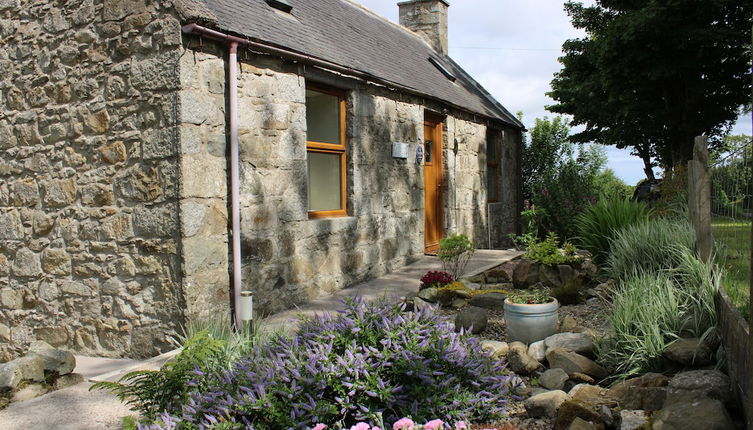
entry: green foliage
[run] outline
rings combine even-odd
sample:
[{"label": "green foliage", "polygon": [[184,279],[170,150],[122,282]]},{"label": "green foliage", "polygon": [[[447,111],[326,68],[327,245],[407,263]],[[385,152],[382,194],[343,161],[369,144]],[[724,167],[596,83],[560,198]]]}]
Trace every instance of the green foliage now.
[{"label": "green foliage", "polygon": [[135,416],[127,416],[123,418],[122,426],[123,424],[123,430],[138,430],[138,422]]},{"label": "green foliage", "polygon": [[617,232],[614,236],[605,268],[607,275],[616,280],[624,280],[630,277],[640,270],[644,270],[651,273],[674,268],[679,262],[678,249],[694,250],[695,234],[691,226],[686,221],[675,221],[662,218],[654,218],[628,226]]},{"label": "green foliage", "polygon": [[518,290],[510,294],[508,298],[512,303],[521,304],[543,304],[552,302],[554,299],[550,293],[550,290],[546,288],[534,288],[526,290]]},{"label": "green foliage", "polygon": [[454,279],[459,279],[462,275],[468,263],[475,251],[474,245],[466,235],[462,234],[455,234],[440,240],[440,248],[438,255],[443,265],[443,270],[450,273]]},{"label": "green foliage", "polygon": [[261,337],[257,326],[245,328],[241,331],[234,331],[226,318],[193,322],[186,329],[186,336],[181,338],[183,346],[181,351],[173,360],[169,361],[159,370],[140,370],[128,373],[117,382],[98,382],[89,389],[103,389],[111,391],[134,410],[151,419],[185,401],[191,390],[203,387],[206,381],[196,370],[203,374],[208,374],[221,372],[250,353]]},{"label": "green foliage", "polygon": [[750,285],[751,221],[745,221],[741,222],[723,218],[714,218],[712,222],[713,234],[716,241],[716,247],[722,267],[725,269],[722,283],[727,293],[744,318],[750,318],[751,311],[750,306]]},{"label": "green foliage", "polygon": [[643,271],[638,271],[628,276],[614,292],[611,313],[607,316],[613,330],[613,336],[598,345],[598,360],[614,371],[615,378],[621,379],[651,371],[661,371],[664,363],[662,354],[667,345],[673,341],[681,328],[681,316],[678,310],[681,303],[680,293],[668,275]]},{"label": "green foliage", "polygon": [[525,257],[541,264],[552,265],[567,264],[580,261],[581,257],[577,255],[576,248],[569,242],[564,243],[562,249],[559,248],[559,240],[555,232],[550,232],[547,236],[545,240],[539,241],[535,239],[527,243],[527,247]]},{"label": "green foliage", "polygon": [[574,217],[581,212],[586,205],[596,199],[598,191],[595,185],[595,179],[606,163],[606,156],[603,148],[595,145],[574,145],[568,142],[569,128],[567,122],[559,116],[551,120],[546,118],[536,120],[535,126],[531,130],[531,140],[525,146],[523,153],[523,195],[531,203],[528,207],[539,211],[536,218],[537,226],[544,226],[535,232],[530,229],[526,232],[539,235],[544,231],[555,231],[560,237],[569,238],[575,235],[572,223]]},{"label": "green foliage", "polygon": [[655,271],[639,270],[624,279],[613,292],[612,310],[608,317],[613,329],[613,335],[599,345],[599,360],[615,371],[616,378],[621,379],[651,371],[661,372],[665,363],[662,354],[667,345],[680,336],[681,331],[689,331],[694,336],[703,338],[710,334],[717,324],[715,305],[715,296],[721,281],[721,273],[713,262],[705,263],[697,259],[691,250],[681,246],[676,249],[676,266],[672,269]]},{"label": "green foliage", "polygon": [[592,254],[594,263],[600,265],[604,263],[609,255],[611,243],[616,233],[626,227],[648,219],[651,211],[644,204],[619,197],[599,200],[596,204],[589,205],[575,220],[575,226],[578,233],[577,239],[579,246]]},{"label": "green foliage", "polygon": [[195,369],[204,367],[206,363],[218,360],[225,347],[225,341],[212,338],[208,331],[201,331],[190,338],[185,344],[182,351],[177,355],[174,361],[169,361],[159,370],[139,370],[127,373],[117,382],[111,382],[105,381],[94,384],[90,389],[103,389],[111,391],[134,410],[149,418],[155,418],[158,414],[185,402],[189,391],[188,382],[196,378]]},{"label": "green foliage", "polygon": [[595,175],[593,179],[595,194],[600,199],[629,199],[632,197],[635,187],[628,185],[621,179],[617,176],[611,168],[607,168]]},{"label": "green foliage", "polygon": [[558,103],[548,108],[553,112],[572,115],[574,125],[583,125],[584,129],[572,137],[575,142],[593,142],[631,149],[645,161],[654,156],[663,166],[677,166],[692,158],[693,136],[705,134],[718,140],[736,119],[740,106],[750,104],[751,84],[750,51],[753,2],[736,0],[663,2],[657,1],[597,0],[593,7],[570,1],[565,6],[574,27],[586,31],[586,38],[565,41],[563,45],[564,56],[559,59],[564,68],[555,75],[549,95]]}]

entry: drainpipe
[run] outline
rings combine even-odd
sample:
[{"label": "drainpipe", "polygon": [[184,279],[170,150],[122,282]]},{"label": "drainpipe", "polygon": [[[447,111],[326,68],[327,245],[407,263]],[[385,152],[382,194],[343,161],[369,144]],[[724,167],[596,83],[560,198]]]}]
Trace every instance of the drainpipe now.
[{"label": "drainpipe", "polygon": [[[252,318],[252,296],[245,295],[247,302],[242,304],[251,309],[242,309],[241,296],[242,285],[241,264],[240,219],[240,209],[239,151],[238,134],[237,84],[237,56],[238,42],[229,42],[228,57],[228,92],[229,104],[228,111],[230,135],[230,157],[232,232],[233,278],[235,325],[237,330],[242,330],[244,321],[241,316]],[[242,315],[242,310],[246,310],[246,315]]]}]

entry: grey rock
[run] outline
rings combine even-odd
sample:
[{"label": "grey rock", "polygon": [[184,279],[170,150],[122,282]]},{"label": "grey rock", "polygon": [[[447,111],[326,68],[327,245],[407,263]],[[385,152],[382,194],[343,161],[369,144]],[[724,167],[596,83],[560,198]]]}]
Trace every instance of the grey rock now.
[{"label": "grey rock", "polygon": [[29,348],[29,356],[37,356],[43,360],[45,370],[58,373],[58,375],[66,375],[72,372],[75,367],[76,362],[73,354],[67,351],[53,348],[52,346],[42,341],[34,341]]},{"label": "grey rock", "polygon": [[574,373],[583,373],[598,379],[601,379],[607,376],[607,371],[602,367],[588,358],[576,353],[560,348],[554,348],[547,351],[546,357],[549,364],[550,368],[560,368],[570,375]]},{"label": "grey rock", "polygon": [[564,333],[559,333],[548,337],[544,340],[547,350],[555,348],[561,348],[581,354],[589,355],[593,353],[595,346],[593,337],[586,333],[573,333],[568,332]]},{"label": "grey rock", "polygon": [[510,347],[507,357],[507,359],[511,369],[517,374],[523,375],[527,375],[543,367],[542,364],[530,356],[527,351],[527,347],[522,342],[513,342]]},{"label": "grey rock", "polygon": [[479,283],[471,282],[470,280],[466,279],[461,279],[460,282],[464,284],[467,289],[472,290],[476,290],[480,289],[480,285]]},{"label": "grey rock", "polygon": [[438,299],[438,292],[436,288],[430,287],[422,290],[418,292],[418,297],[428,302],[435,303]]},{"label": "grey rock", "polygon": [[416,311],[420,311],[424,309],[430,309],[432,306],[432,304],[418,297],[415,297],[411,300],[413,301],[413,305]]},{"label": "grey rock", "polygon": [[652,416],[652,425],[654,430],[727,430],[736,428],[728,414],[723,404],[718,400],[707,398],[700,398],[690,402],[679,402],[669,404]]},{"label": "grey rock", "polygon": [[29,384],[15,393],[14,394],[12,400],[14,402],[19,402],[29,400],[38,397],[47,393],[48,388],[41,384],[36,383],[32,384]]},{"label": "grey rock", "polygon": [[483,308],[472,306],[462,309],[457,313],[455,321],[455,330],[460,332],[460,329],[469,330],[474,334],[482,333],[486,329],[488,322],[488,311]]},{"label": "grey rock", "polygon": [[545,393],[552,391],[545,388],[539,387],[535,387],[531,389],[530,397],[532,397],[540,394]]},{"label": "grey rock", "polygon": [[662,408],[665,402],[667,395],[667,386],[670,379],[663,375],[655,373],[648,373],[640,377],[626,380],[615,385],[609,390],[609,395],[617,400],[623,409],[636,410],[656,411]]},{"label": "grey rock", "polygon": [[689,338],[682,338],[676,340],[666,347],[663,354],[667,359],[686,366],[705,366],[713,363],[713,353],[706,344],[697,338],[687,339]]},{"label": "grey rock", "polygon": [[551,390],[563,390],[565,383],[569,378],[567,374],[564,370],[557,368],[549,369],[543,373],[539,380],[541,386]]},{"label": "grey rock", "polygon": [[484,308],[492,310],[502,310],[504,306],[504,302],[507,296],[501,293],[486,293],[488,294],[483,294],[473,297],[470,302],[470,305],[473,306]]},{"label": "grey rock", "polygon": [[55,390],[59,390],[84,382],[84,378],[83,375],[76,373],[72,373],[65,375],[61,376],[55,381],[54,386]]},{"label": "grey rock", "polygon": [[41,358],[34,356],[25,356],[0,365],[0,392],[12,390],[16,388],[21,382],[25,380],[29,381],[40,382],[44,380],[44,363]]},{"label": "grey rock", "polygon": [[538,361],[543,362],[545,358],[546,347],[543,341],[538,341],[530,344],[528,348],[528,354]]},{"label": "grey rock", "polygon": [[647,412],[643,410],[620,410],[620,423],[619,430],[635,430],[647,424],[649,419]]},{"label": "grey rock", "polygon": [[560,333],[567,332],[575,332],[577,328],[577,322],[574,317],[570,315],[566,315],[563,319],[560,324],[559,331]]},{"label": "grey rock", "polygon": [[576,417],[571,423],[567,430],[596,430],[599,428],[592,423],[588,421],[586,421],[579,417]]},{"label": "grey rock", "polygon": [[531,397],[524,401],[524,406],[529,416],[535,418],[545,417],[550,418],[555,417],[558,409],[568,398],[568,395],[564,392],[559,390],[555,390],[539,394]]},{"label": "grey rock", "polygon": [[485,273],[487,283],[495,284],[504,283],[510,283],[512,280],[512,273],[502,268],[497,268],[490,270]]},{"label": "grey rock", "polygon": [[492,357],[497,359],[505,357],[509,351],[509,346],[506,342],[502,342],[493,340],[483,340],[480,345],[482,350],[488,352]]},{"label": "grey rock", "polygon": [[732,402],[732,393],[730,387],[730,381],[727,375],[717,370],[695,370],[677,374],[670,380],[668,385],[667,404],[673,403],[682,402],[690,398],[704,397],[705,396],[722,402],[728,404]]},{"label": "grey rock", "polygon": [[461,298],[457,298],[453,300],[450,306],[453,308],[458,309],[462,308],[468,305],[468,301],[465,299]]}]

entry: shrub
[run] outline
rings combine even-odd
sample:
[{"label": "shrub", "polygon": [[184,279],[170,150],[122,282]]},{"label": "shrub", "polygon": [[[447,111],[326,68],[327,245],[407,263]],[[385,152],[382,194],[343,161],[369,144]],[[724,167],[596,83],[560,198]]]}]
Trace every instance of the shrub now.
[{"label": "shrub", "polygon": [[475,252],[475,248],[473,244],[467,236],[463,234],[458,235],[456,234],[440,240],[440,249],[438,255],[443,264],[443,269],[451,274],[454,279],[459,279],[462,275],[469,261]]},{"label": "shrub", "polygon": [[615,280],[625,280],[641,269],[649,273],[672,269],[679,263],[681,257],[677,251],[681,249],[693,250],[695,241],[695,234],[691,226],[686,221],[674,221],[661,218],[656,218],[628,226],[616,233],[610,247],[610,252],[605,269],[606,273]]},{"label": "shrub", "polygon": [[451,284],[454,280],[453,276],[446,272],[442,271],[428,271],[421,279],[420,291],[426,288],[440,288],[449,284]]},{"label": "shrub", "polygon": [[541,241],[535,240],[530,241],[527,246],[525,257],[536,262],[547,265],[554,265],[565,264],[580,261],[581,257],[577,255],[577,250],[570,242],[564,242],[562,249],[559,248],[559,241],[557,236],[554,232],[550,232],[545,240]]},{"label": "shrub", "polygon": [[489,421],[499,418],[503,412],[510,377],[504,373],[502,363],[481,352],[478,339],[453,332],[450,325],[428,311],[404,312],[404,306],[384,300],[369,303],[358,300],[345,301],[345,309],[337,316],[325,315],[302,323],[299,333],[292,339],[278,337],[261,347],[227,372],[214,375],[212,384],[193,393],[182,409],[161,417],[153,429],[192,429],[198,426],[232,429],[246,428],[267,429],[312,427],[319,422],[331,423],[337,427],[348,427],[360,421],[373,425],[381,414],[388,423],[409,415],[415,420],[441,419],[447,421]]},{"label": "shrub", "polygon": [[682,247],[675,250],[677,261],[676,267],[663,272],[638,271],[625,279],[613,292],[613,306],[608,318],[613,328],[613,336],[599,346],[600,361],[615,369],[616,377],[621,379],[650,371],[662,371],[664,361],[662,354],[667,345],[679,337],[682,331],[689,331],[692,335],[703,338],[710,334],[716,326],[717,320],[714,299],[721,280],[721,274],[713,262],[705,263],[697,259],[691,250]]},{"label": "shrub", "polygon": [[588,206],[575,220],[575,224],[577,231],[577,240],[580,246],[592,254],[594,263],[603,264],[609,255],[610,244],[617,232],[626,227],[648,219],[650,212],[644,203],[634,202],[624,198],[603,199],[594,204]]},{"label": "shrub", "polygon": [[613,371],[614,377],[621,379],[651,371],[660,371],[664,362],[662,354],[667,345],[673,341],[681,328],[681,316],[679,311],[682,301],[680,293],[671,279],[667,274],[660,274],[644,271],[639,271],[626,278],[613,293],[612,311],[607,317],[613,329],[613,335],[598,346],[599,360]]},{"label": "shrub", "polygon": [[228,367],[252,350],[260,337],[258,327],[254,326],[240,331],[233,331],[227,318],[196,321],[188,325],[185,336],[181,337],[182,350],[173,361],[169,361],[159,370],[140,370],[128,373],[115,382],[104,381],[94,384],[90,389],[105,389],[111,391],[146,418],[155,418],[158,414],[174,409],[187,400],[190,389],[188,382],[193,381],[193,386],[200,386],[204,383],[203,379],[197,377],[196,370],[207,374],[218,372]]}]

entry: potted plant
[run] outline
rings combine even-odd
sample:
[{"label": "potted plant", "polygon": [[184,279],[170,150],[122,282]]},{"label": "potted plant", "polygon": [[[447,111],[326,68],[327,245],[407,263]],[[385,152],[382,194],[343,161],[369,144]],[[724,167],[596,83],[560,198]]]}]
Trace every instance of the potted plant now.
[{"label": "potted plant", "polygon": [[544,288],[538,288],[520,292],[512,295],[505,299],[504,306],[504,315],[508,340],[513,341],[519,341],[529,344],[543,339],[557,332],[559,302],[549,294],[549,290]]}]

